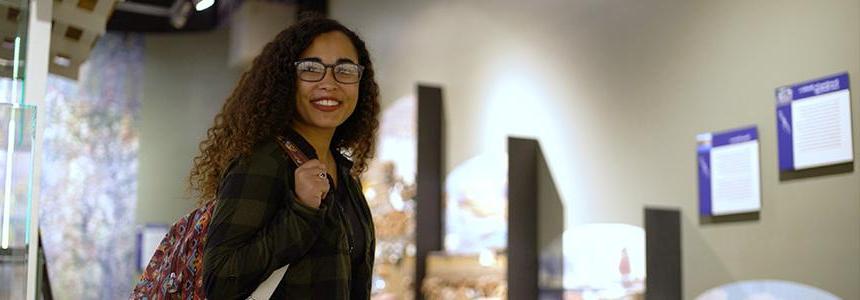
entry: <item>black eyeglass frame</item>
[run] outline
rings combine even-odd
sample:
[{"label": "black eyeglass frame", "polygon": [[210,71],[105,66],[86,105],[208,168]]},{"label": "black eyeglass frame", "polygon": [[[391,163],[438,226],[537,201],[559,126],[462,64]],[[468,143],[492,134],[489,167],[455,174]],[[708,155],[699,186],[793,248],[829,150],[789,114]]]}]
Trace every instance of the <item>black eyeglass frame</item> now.
[{"label": "black eyeglass frame", "polygon": [[[317,82],[322,81],[325,77],[330,67],[332,69],[334,80],[342,84],[353,84],[358,83],[361,81],[365,67],[361,65],[349,62],[341,62],[333,64],[327,64],[314,60],[300,60],[293,63],[293,64],[296,69],[296,75],[298,79],[307,82]],[[309,62],[318,64],[324,66],[323,72],[321,77],[317,80],[311,80],[303,79],[299,73],[298,66],[303,63],[307,63]],[[341,81],[338,77],[337,72],[334,72],[334,68],[341,65],[355,65],[358,69],[358,74],[356,82],[347,82]]]}]

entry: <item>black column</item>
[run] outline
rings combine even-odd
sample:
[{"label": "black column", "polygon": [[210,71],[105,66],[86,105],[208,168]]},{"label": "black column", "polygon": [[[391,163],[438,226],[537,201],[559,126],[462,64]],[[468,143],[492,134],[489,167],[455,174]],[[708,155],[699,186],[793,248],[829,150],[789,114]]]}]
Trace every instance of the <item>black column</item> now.
[{"label": "black column", "polygon": [[663,209],[645,208],[646,256],[646,299],[665,299],[669,300],[682,299],[682,276],[680,211],[672,209]]},{"label": "black column", "polygon": [[445,144],[444,125],[442,94],[442,88],[419,85],[417,93],[417,120],[417,134],[418,138],[417,149],[416,192],[416,261],[414,286],[416,299],[423,299],[421,287],[426,271],[426,259],[429,252],[443,249],[444,216],[443,203],[444,166],[445,162],[444,156]]},{"label": "black column", "polygon": [[536,140],[508,138],[508,241],[507,250],[508,268],[507,272],[508,292],[508,299],[538,299],[538,246],[537,209],[536,200],[538,196],[537,166],[539,146]]}]

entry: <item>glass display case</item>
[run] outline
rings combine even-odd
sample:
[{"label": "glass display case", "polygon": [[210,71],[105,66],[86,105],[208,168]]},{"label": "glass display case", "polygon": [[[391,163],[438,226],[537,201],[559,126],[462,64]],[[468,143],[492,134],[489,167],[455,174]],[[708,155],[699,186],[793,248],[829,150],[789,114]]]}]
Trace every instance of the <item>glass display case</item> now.
[{"label": "glass display case", "polygon": [[36,110],[34,106],[24,104],[25,59],[29,10],[29,2],[21,0],[13,1],[0,1],[0,189],[0,256],[0,299],[25,299],[28,281],[27,273],[30,257],[28,257],[29,245],[35,244],[35,234],[30,231],[30,220],[33,180],[34,145],[36,124]]},{"label": "glass display case", "polygon": [[30,225],[31,195],[33,183],[33,144],[35,137],[35,126],[36,118],[35,107],[13,103],[0,103],[0,159],[0,212],[0,299],[24,299],[27,285],[28,247],[34,240],[35,234],[30,233]]}]

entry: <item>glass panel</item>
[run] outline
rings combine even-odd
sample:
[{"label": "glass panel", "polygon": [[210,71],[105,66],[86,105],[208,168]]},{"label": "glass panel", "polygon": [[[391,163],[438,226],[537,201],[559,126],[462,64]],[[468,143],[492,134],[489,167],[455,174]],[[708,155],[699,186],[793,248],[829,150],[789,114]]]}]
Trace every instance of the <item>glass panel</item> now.
[{"label": "glass panel", "polygon": [[35,136],[35,123],[36,109],[32,106],[23,106],[16,104],[0,103],[0,299],[24,299],[26,290],[29,232],[33,161],[33,143]]},{"label": "glass panel", "polygon": [[0,78],[0,85],[4,85],[0,90],[6,91],[0,94],[0,102],[11,103],[23,103],[23,80],[25,75],[24,64],[25,60],[27,28],[29,12],[28,6],[29,2],[25,0],[0,0]]}]

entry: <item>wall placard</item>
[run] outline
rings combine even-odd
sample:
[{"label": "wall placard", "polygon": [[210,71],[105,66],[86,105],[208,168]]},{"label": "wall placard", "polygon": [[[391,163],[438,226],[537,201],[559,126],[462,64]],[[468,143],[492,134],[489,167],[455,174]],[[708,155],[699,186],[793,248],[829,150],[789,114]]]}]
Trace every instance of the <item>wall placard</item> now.
[{"label": "wall placard", "polygon": [[835,75],[788,86],[776,88],[776,109],[778,140],[779,168],[780,172],[785,172],[853,162],[853,150],[849,82],[848,73]]},{"label": "wall placard", "polygon": [[719,216],[755,212],[759,211],[761,204],[759,146],[757,128],[753,126],[727,131],[701,134],[697,136],[697,147],[700,215],[707,216]]}]

